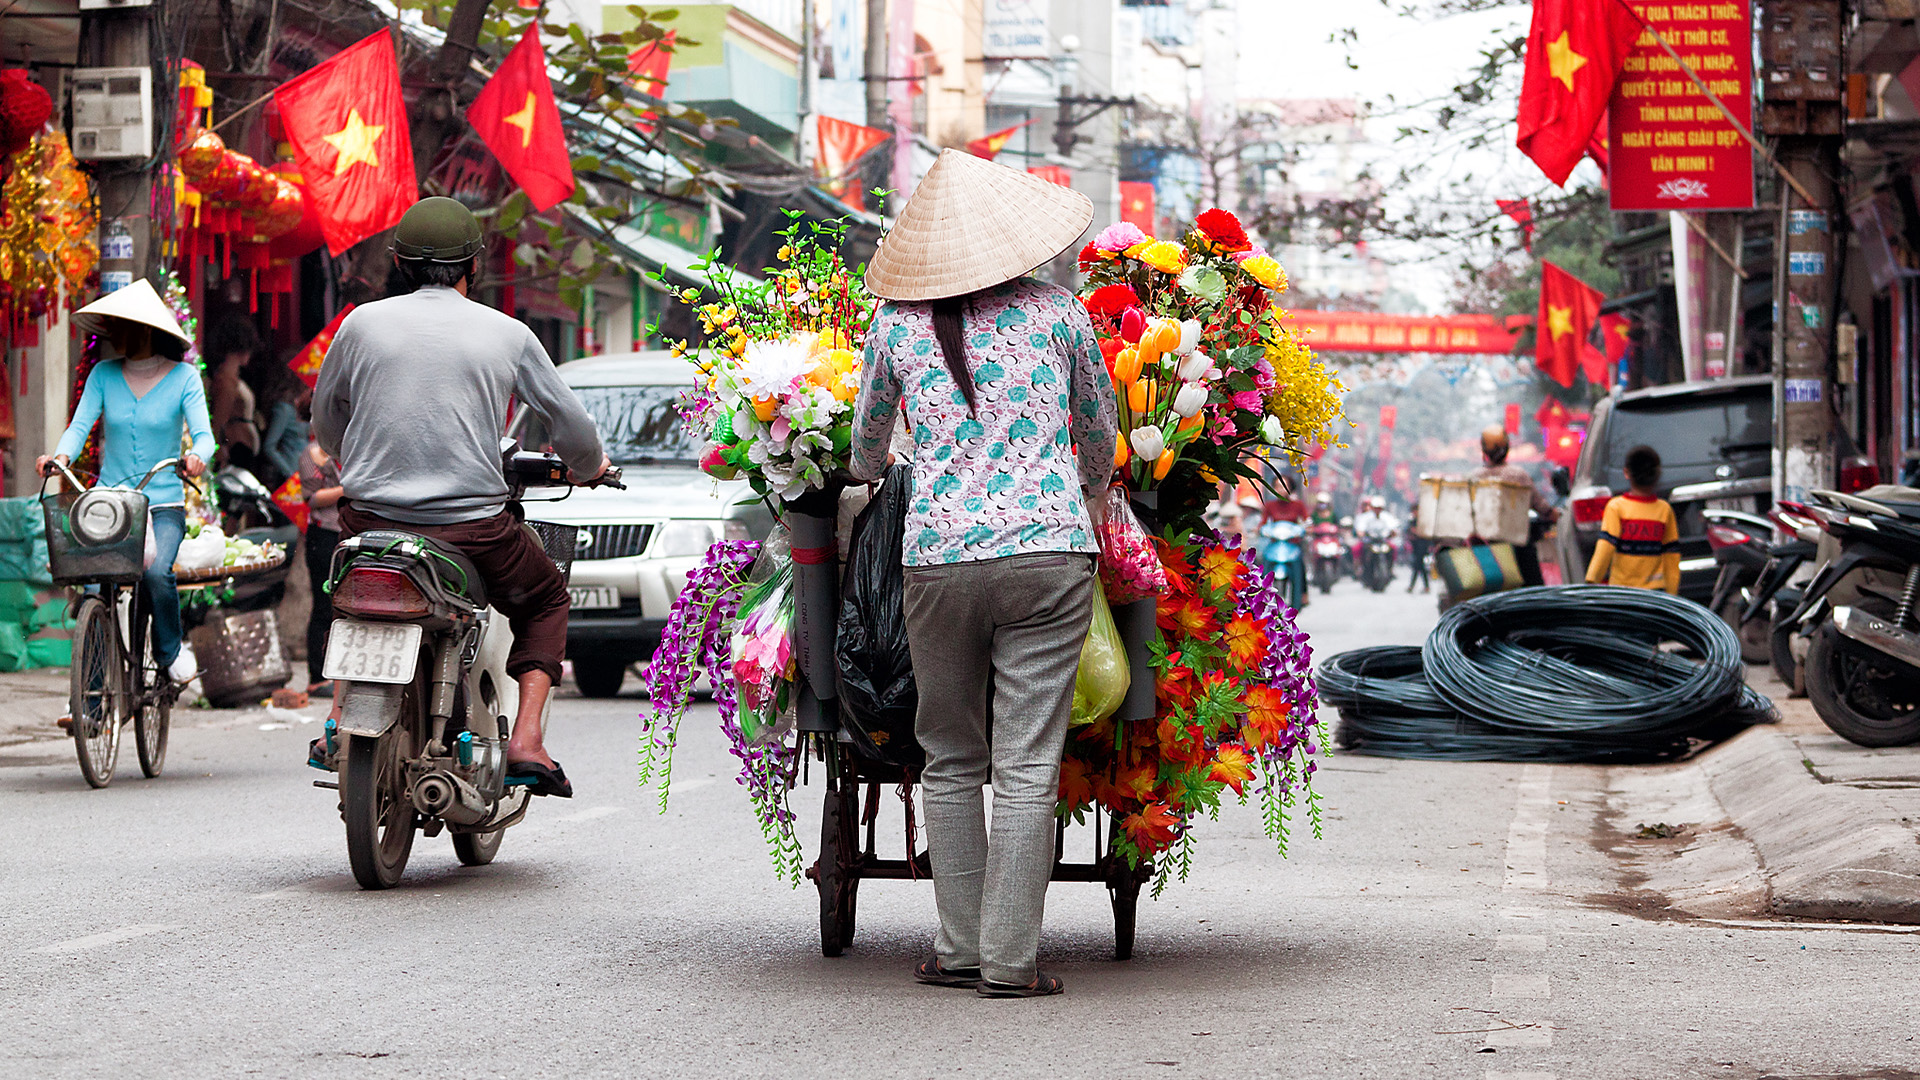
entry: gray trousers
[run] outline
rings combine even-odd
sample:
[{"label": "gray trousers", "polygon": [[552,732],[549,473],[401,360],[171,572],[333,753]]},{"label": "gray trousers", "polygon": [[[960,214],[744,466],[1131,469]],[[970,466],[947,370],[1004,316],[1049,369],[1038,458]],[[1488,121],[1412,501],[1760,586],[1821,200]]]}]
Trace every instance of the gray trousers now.
[{"label": "gray trousers", "polygon": [[[915,733],[928,755],[922,786],[940,929],[935,949],[945,969],[980,967],[985,979],[1022,985],[1033,981],[1045,896],[1054,860],[1054,807],[1078,661],[1088,632],[1094,583],[1093,559],[1086,555],[1059,552],[906,570],[903,601],[919,699]],[[982,788],[991,779],[994,792],[991,840],[987,832]]]}]

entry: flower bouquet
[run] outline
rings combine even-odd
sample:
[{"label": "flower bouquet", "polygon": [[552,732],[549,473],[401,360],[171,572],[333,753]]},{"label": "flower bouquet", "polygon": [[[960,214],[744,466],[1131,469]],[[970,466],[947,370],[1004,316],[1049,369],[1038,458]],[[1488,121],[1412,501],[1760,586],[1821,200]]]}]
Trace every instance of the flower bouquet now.
[{"label": "flower bouquet", "polygon": [[[679,401],[680,415],[697,442],[703,443],[702,469],[721,480],[744,475],[758,495],[786,500],[824,485],[829,473],[848,464],[853,403],[859,389],[861,343],[876,303],[837,252],[845,225],[804,222],[791,210],[794,220],[778,234],[786,241],[777,254],[783,266],[769,270],[765,283],[745,286],[709,270],[709,289],[719,297],[703,304],[701,290],[685,289],[679,298],[694,306],[711,346],[693,360],[701,381]],[[684,356],[695,352],[683,341],[673,349]]]},{"label": "flower bouquet", "polygon": [[[1272,578],[1206,525],[1200,513],[1223,481],[1268,483],[1262,460],[1278,451],[1298,461],[1310,444],[1329,442],[1341,414],[1339,381],[1315,358],[1276,301],[1288,285],[1283,271],[1230,213],[1210,208],[1178,242],[1153,238],[1128,223],[1109,226],[1079,253],[1086,280],[1083,299],[1093,320],[1120,405],[1121,430],[1113,463],[1132,492],[1157,491],[1161,532],[1153,543],[1168,583],[1155,599],[1157,635],[1146,645],[1155,678],[1155,714],[1150,720],[1112,720],[1075,729],[1066,746],[1058,814],[1078,818],[1096,805],[1116,819],[1115,850],[1136,865],[1167,852],[1156,889],[1190,866],[1192,815],[1215,813],[1227,791],[1242,799],[1258,794],[1266,829],[1284,854],[1293,807],[1303,804],[1314,835],[1320,834],[1320,809],[1312,784],[1317,699],[1310,668],[1310,650]],[[1137,572],[1107,582],[1110,595],[1131,593]]]}]

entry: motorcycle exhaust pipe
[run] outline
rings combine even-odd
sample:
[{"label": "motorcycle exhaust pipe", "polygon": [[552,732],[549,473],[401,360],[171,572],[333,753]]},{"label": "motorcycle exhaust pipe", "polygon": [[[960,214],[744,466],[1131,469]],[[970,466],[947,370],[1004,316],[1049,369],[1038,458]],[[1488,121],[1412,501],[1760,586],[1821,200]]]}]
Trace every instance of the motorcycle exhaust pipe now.
[{"label": "motorcycle exhaust pipe", "polygon": [[409,797],[418,811],[426,815],[439,818],[456,825],[472,825],[483,821],[492,812],[486,801],[475,788],[460,778],[444,771],[434,771],[421,776],[414,785]]}]

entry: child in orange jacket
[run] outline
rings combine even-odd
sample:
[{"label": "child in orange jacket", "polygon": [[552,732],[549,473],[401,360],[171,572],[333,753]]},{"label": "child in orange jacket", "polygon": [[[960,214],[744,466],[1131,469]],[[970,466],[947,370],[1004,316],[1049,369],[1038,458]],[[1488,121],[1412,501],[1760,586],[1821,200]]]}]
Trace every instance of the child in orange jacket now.
[{"label": "child in orange jacket", "polygon": [[1653,448],[1643,445],[1628,451],[1623,470],[1631,488],[1628,493],[1610,499],[1605,509],[1602,530],[1586,575],[1586,582],[1641,588],[1660,588],[1677,595],[1680,584],[1680,557],[1676,514],[1668,503],[1654,494],[1661,475],[1661,459]]}]

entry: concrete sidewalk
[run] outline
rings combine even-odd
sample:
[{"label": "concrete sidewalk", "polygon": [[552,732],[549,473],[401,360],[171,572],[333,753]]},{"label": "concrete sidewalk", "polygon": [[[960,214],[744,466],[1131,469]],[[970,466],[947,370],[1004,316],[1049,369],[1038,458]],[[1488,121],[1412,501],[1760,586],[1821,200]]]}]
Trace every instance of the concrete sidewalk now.
[{"label": "concrete sidewalk", "polygon": [[0,746],[42,739],[65,737],[65,732],[56,726],[56,720],[66,714],[69,694],[69,668],[46,668],[0,674]]},{"label": "concrete sidewalk", "polygon": [[1692,762],[1727,815],[1757,851],[1767,888],[1767,907],[1780,916],[1853,921],[1920,923],[1920,746],[1883,749],[1862,748],[1831,733],[1805,698],[1789,699],[1786,688],[1759,668],[1750,669],[1750,681],[1780,707],[1782,723],[1754,728]]}]

